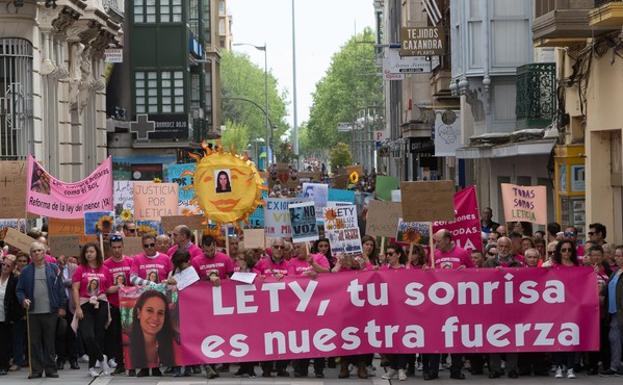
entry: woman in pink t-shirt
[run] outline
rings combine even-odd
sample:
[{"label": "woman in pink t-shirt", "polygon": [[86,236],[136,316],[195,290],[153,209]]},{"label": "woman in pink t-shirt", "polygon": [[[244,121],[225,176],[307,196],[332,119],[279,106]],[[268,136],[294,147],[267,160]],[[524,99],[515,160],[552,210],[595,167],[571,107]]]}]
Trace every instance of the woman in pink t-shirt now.
[{"label": "woman in pink t-shirt", "polygon": [[100,372],[95,368],[98,361],[105,375],[110,375],[112,372],[104,355],[106,326],[108,322],[109,311],[106,293],[116,293],[119,287],[112,284],[112,277],[107,267],[103,266],[103,254],[96,243],[86,243],[81,250],[79,264],[72,278],[72,287],[75,304],[75,316],[79,321],[79,331],[89,358],[89,374],[93,377],[99,376]]},{"label": "woman in pink t-shirt", "polygon": [[424,248],[420,245],[414,244],[412,250],[407,259],[408,259],[406,266],[407,269],[423,269],[428,263],[426,253]]},{"label": "woman in pink t-shirt", "polygon": [[378,253],[376,240],[373,236],[366,235],[362,237],[362,249],[363,253],[362,256],[364,260],[366,265],[371,265],[372,269],[377,268],[380,266],[379,256]]}]

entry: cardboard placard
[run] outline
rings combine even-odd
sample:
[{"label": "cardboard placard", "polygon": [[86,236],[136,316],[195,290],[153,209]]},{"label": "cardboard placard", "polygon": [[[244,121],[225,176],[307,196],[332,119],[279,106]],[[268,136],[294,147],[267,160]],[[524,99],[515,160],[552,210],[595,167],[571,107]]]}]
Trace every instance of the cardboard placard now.
[{"label": "cardboard placard", "polygon": [[292,233],[292,243],[312,241],[319,239],[318,227],[316,223],[316,214],[314,202],[302,202],[304,203],[290,204],[289,206],[290,218]]},{"label": "cardboard placard", "polygon": [[453,181],[448,180],[442,181],[427,181],[401,182],[401,189],[403,218],[405,222],[421,222],[444,221],[450,221],[454,220],[454,209],[453,202],[455,190]]},{"label": "cardboard placard", "polygon": [[25,161],[0,161],[0,218],[23,218],[26,214],[26,178],[27,166]]},{"label": "cardboard placard", "polygon": [[398,178],[391,176],[382,176],[380,175],[376,177],[375,188],[376,194],[378,199],[385,201],[392,201],[392,190],[398,189],[400,185],[400,182]]},{"label": "cardboard placard", "polygon": [[196,215],[187,216],[183,215],[176,215],[172,216],[163,216],[161,219],[161,226],[164,231],[168,232],[173,231],[174,228],[179,225],[184,225],[188,226],[190,230],[202,230],[206,227],[203,223],[205,220],[204,216]]},{"label": "cardboard placard", "polygon": [[55,235],[48,237],[48,243],[51,253],[51,255],[58,258],[59,256],[63,255],[67,257],[78,257],[80,254],[80,235]]},{"label": "cardboard placard", "polygon": [[546,225],[547,223],[547,192],[545,186],[521,186],[512,184],[502,183],[501,188],[503,201],[505,221],[510,222],[520,221]]},{"label": "cardboard placard", "polygon": [[386,202],[375,200],[369,202],[366,223],[366,234],[371,236],[394,237],[397,232],[398,219],[402,216],[402,207],[401,203],[393,202]]},{"label": "cardboard placard", "polygon": [[174,215],[178,213],[179,187],[178,183],[166,183],[136,182],[133,189],[134,198],[134,216],[136,220],[145,220],[160,221],[161,217]]},{"label": "cardboard placard", "polygon": [[27,254],[31,253],[30,252],[30,245],[36,240],[29,236],[15,229],[11,228],[7,228],[6,234],[4,238],[4,242],[11,246],[16,248]]},{"label": "cardboard placard", "polygon": [[144,250],[142,246],[142,237],[126,237],[123,239],[124,247],[124,254],[128,256],[134,256],[143,253]]},{"label": "cardboard placard", "polygon": [[84,234],[84,218],[76,219],[70,219],[48,218],[48,235],[80,235]]},{"label": "cardboard placard", "polygon": [[265,238],[265,233],[264,229],[244,229],[244,245],[245,249],[254,249],[256,248],[265,249],[266,245]]},{"label": "cardboard placard", "polygon": [[352,165],[346,167],[346,174],[350,179],[350,175],[354,172],[357,174],[359,179],[364,175],[363,171],[363,167],[360,165]]},{"label": "cardboard placard", "polygon": [[349,183],[349,179],[348,175],[337,175],[333,177],[332,186],[337,189],[345,189],[347,188]]}]

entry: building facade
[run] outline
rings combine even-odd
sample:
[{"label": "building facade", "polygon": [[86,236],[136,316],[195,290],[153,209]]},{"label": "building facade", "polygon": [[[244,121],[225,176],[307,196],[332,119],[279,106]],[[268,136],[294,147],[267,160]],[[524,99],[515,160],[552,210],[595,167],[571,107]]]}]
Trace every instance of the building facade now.
[{"label": "building facade", "polygon": [[[446,111],[458,112],[460,98],[450,93],[450,66],[451,60],[448,29],[449,23],[449,1],[441,0],[423,2],[414,0],[403,1],[395,0],[374,1],[377,18],[377,29],[382,32],[379,39],[379,56],[385,59],[383,68],[385,104],[385,133],[379,154],[380,171],[404,180],[456,179],[457,163],[454,156],[438,156],[435,148],[434,135],[436,126]],[[388,66],[389,54],[396,58],[401,42],[401,30],[405,27],[430,27],[434,24],[446,32],[444,40],[445,50],[443,55],[414,57],[409,55],[396,60],[412,69],[402,73],[392,73]],[[416,62],[422,65],[413,71]]]},{"label": "building facade", "polygon": [[115,1],[87,0],[58,0],[54,1],[5,1],[0,4],[0,159],[23,159],[29,154],[33,154],[54,176],[66,181],[74,181],[84,178],[107,156],[106,119],[106,94],[107,68],[104,62],[104,51],[110,47],[119,47],[122,43],[122,16]]},{"label": "building facade", "polygon": [[[463,159],[465,184],[476,184],[479,200],[482,206],[491,206],[496,220],[502,223],[504,218],[500,184],[507,183],[530,186],[535,185],[544,185],[548,187],[548,207],[553,207],[553,150],[557,136],[551,137],[546,129],[552,125],[555,117],[556,102],[555,91],[555,68],[552,49],[533,49],[531,34],[533,19],[532,0],[474,0],[470,1],[450,0],[451,25],[452,77],[450,88],[453,93],[460,96],[460,116],[463,146],[456,151],[457,158]],[[554,220],[553,210],[549,210],[549,220]]]},{"label": "building facade", "polygon": [[555,47],[557,90],[559,102],[555,129],[558,137],[555,168],[556,194],[556,216],[560,223],[574,225],[586,231],[589,224],[599,222],[607,226],[608,243],[619,244],[623,241],[623,108],[623,60],[621,56],[623,49],[623,1],[602,0],[568,1],[557,0],[551,1],[537,0],[533,3],[536,17],[533,29],[533,41],[536,47]]},{"label": "building facade", "polygon": [[217,0],[137,0],[125,2],[126,23],[126,37],[123,63],[115,64],[109,87],[108,112],[109,152],[113,157],[116,179],[142,180],[163,179],[167,164],[187,161],[188,151],[199,148],[201,140],[218,138],[220,126],[220,96],[218,20]]},{"label": "building facade", "polygon": [[218,24],[218,35],[219,41],[218,45],[221,50],[231,50],[232,46],[233,39],[232,32],[232,26],[233,20],[232,15],[228,12],[227,7],[227,0],[218,0],[218,15],[219,19]]}]

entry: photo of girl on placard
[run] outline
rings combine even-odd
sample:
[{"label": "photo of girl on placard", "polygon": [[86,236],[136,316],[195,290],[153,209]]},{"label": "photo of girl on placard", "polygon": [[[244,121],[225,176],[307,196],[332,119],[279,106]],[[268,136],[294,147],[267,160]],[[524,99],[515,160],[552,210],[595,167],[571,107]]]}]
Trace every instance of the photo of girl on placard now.
[{"label": "photo of girl on placard", "polygon": [[220,170],[215,170],[215,187],[216,185],[215,192],[218,193],[226,193],[232,191],[231,184],[231,174],[230,170],[226,169]]}]

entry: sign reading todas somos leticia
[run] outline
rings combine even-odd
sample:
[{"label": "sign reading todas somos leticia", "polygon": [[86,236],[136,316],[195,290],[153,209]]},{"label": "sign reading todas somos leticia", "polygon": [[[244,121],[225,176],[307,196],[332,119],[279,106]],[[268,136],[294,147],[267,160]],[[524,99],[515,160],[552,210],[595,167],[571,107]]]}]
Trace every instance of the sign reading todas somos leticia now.
[{"label": "sign reading todas somos leticia", "polygon": [[511,184],[501,184],[505,218],[506,222],[520,221],[546,225],[547,223],[547,198],[545,186],[522,186]]},{"label": "sign reading todas somos leticia", "polygon": [[113,186],[112,163],[111,157],[107,158],[97,169],[86,178],[77,182],[69,183],[58,180],[49,174],[30,154],[28,158],[27,183],[26,187],[27,195],[27,208],[28,212],[52,218],[75,219],[83,218],[85,212],[92,211],[113,211]]},{"label": "sign reading todas somos leticia", "polygon": [[[293,278],[256,280],[253,285],[226,280],[218,287],[203,280],[178,292],[163,289],[123,288],[120,295],[124,353],[127,368],[217,363],[276,360],[381,353],[463,353],[573,351],[593,351],[599,348],[599,309],[594,270],[586,266],[569,269],[466,269],[458,271],[432,271],[408,270],[359,272],[319,275],[317,279]],[[147,309],[155,310],[159,317],[150,318]]]}]

